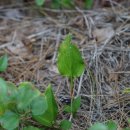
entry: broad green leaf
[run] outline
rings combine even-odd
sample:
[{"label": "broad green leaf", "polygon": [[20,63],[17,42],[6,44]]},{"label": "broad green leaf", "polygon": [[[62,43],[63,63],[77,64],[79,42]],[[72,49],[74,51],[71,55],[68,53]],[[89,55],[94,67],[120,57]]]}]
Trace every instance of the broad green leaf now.
[{"label": "broad green leaf", "polygon": [[63,120],[62,122],[61,120],[60,127],[61,129],[64,130],[70,130],[70,129],[72,125],[72,123],[71,122],[67,120]]},{"label": "broad green leaf", "polygon": [[0,101],[4,101],[7,96],[8,87],[6,82],[1,78],[0,79]]},{"label": "broad green leaf", "polygon": [[16,114],[16,113],[9,111],[8,111],[4,113],[4,116],[3,114],[1,118],[0,116],[0,122],[2,127],[8,130],[13,130],[17,127],[18,127],[20,119],[19,115]]},{"label": "broad green leaf", "polygon": [[70,113],[72,112],[74,115],[76,113],[80,106],[81,102],[81,98],[79,97],[77,97],[77,98],[73,100],[72,105],[72,109],[71,111],[71,106],[66,105],[64,108],[64,111]]},{"label": "broad green leaf", "polygon": [[47,110],[48,106],[46,98],[44,95],[41,95],[39,96],[33,100],[31,104],[32,110],[33,115],[38,115],[45,114],[43,113]]},{"label": "broad green leaf", "polygon": [[33,118],[43,125],[46,126],[51,127],[54,123],[56,119],[58,112],[58,107],[56,102],[55,99],[51,86],[52,85],[49,85],[46,90],[45,92],[45,96],[48,104],[48,107],[44,114],[37,116],[34,115]]},{"label": "broad green leaf", "polygon": [[57,66],[58,64],[58,69],[61,75],[69,77],[79,77],[83,72],[85,68],[85,65],[80,53],[80,52],[77,47],[73,44],[71,42],[71,35],[67,35],[65,39],[60,46],[58,54],[58,59]]},{"label": "broad green leaf", "polygon": [[94,1],[95,0],[85,0],[85,6],[87,9],[91,9],[93,5]]},{"label": "broad green leaf", "polygon": [[40,93],[31,83],[27,82],[24,82],[19,85],[17,95],[17,99],[16,99],[17,101],[17,105],[18,109],[25,109],[30,106],[30,105],[33,100],[34,99],[40,95]]},{"label": "broad green leaf", "polygon": [[111,120],[106,123],[106,124],[108,128],[108,130],[117,130],[117,126],[118,127],[116,123],[113,121]]},{"label": "broad green leaf", "polygon": [[45,0],[35,0],[36,5],[38,6],[42,6],[44,4]]},{"label": "broad green leaf", "polygon": [[108,130],[108,127],[102,123],[95,123],[95,124],[91,126],[88,130]]},{"label": "broad green leaf", "polygon": [[[41,129],[38,128],[33,126],[26,126],[28,127],[24,127],[23,130],[41,130]],[[42,128],[42,130],[43,130],[45,129]]]},{"label": "broad green leaf", "polygon": [[0,72],[4,72],[7,68],[8,64],[8,57],[6,53],[5,55],[0,57]]}]

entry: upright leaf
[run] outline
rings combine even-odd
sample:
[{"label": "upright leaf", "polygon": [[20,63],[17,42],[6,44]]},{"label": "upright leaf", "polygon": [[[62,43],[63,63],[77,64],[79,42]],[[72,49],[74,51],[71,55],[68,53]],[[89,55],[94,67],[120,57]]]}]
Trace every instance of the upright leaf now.
[{"label": "upright leaf", "polygon": [[0,57],[0,72],[1,72],[5,71],[8,65],[8,57],[6,53],[5,55]]},{"label": "upright leaf", "polygon": [[51,127],[54,123],[56,119],[58,112],[58,107],[56,102],[55,99],[51,86],[52,85],[49,85],[46,90],[45,93],[46,98],[48,106],[48,107],[44,114],[36,116],[35,114],[33,117],[33,118],[43,125],[46,126]]},{"label": "upright leaf", "polygon": [[1,118],[0,116],[0,122],[3,128],[9,130],[13,130],[17,127],[18,127],[20,119],[19,115],[16,114],[16,113],[9,111],[8,111],[4,113],[4,116],[3,114]]},{"label": "upright leaf", "polygon": [[82,98],[78,97],[76,98],[75,98],[72,104],[72,113],[75,114],[79,108],[81,103],[81,99]]},{"label": "upright leaf", "polygon": [[81,99],[82,98],[78,97],[74,99],[72,103],[72,109],[71,111],[71,106],[67,105],[64,107],[64,111],[68,113],[73,113],[74,116],[75,114],[79,108],[81,103]]},{"label": "upright leaf", "polygon": [[40,92],[35,88],[34,87],[31,83],[27,82],[24,82],[20,84],[18,88],[17,97],[17,105],[18,109],[25,109],[31,105],[31,103],[33,100],[34,99],[40,95]]},{"label": "upright leaf", "polygon": [[60,46],[58,54],[58,59],[57,66],[58,64],[58,69],[61,75],[71,77],[79,77],[83,72],[85,68],[85,65],[80,53],[80,52],[77,47],[73,44],[71,42],[71,35],[67,35],[65,39]]},{"label": "upright leaf", "polygon": [[62,122],[61,120],[60,127],[61,129],[64,130],[70,130],[70,129],[72,125],[72,123],[71,122],[67,120],[63,120]]}]

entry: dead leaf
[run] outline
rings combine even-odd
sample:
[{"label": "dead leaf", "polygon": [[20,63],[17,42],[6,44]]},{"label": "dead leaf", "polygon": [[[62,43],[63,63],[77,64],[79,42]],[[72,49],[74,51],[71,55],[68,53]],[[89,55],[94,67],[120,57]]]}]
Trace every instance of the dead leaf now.
[{"label": "dead leaf", "polygon": [[7,47],[9,51],[11,51],[13,54],[18,55],[22,57],[26,56],[26,54],[27,56],[29,52],[28,51],[28,50],[22,42],[18,40],[15,41],[15,42]]},{"label": "dead leaf", "polygon": [[115,33],[114,29],[111,27],[107,27],[105,28],[100,28],[102,29],[96,28],[94,29],[92,33],[93,33],[94,38],[96,39],[97,43],[101,43],[107,40],[108,39],[112,38]]},{"label": "dead leaf", "polygon": [[108,81],[111,82],[112,81],[117,82],[119,79],[119,74],[117,73],[109,73],[109,76]]},{"label": "dead leaf", "polygon": [[53,72],[57,74],[59,74],[58,67],[57,69],[56,65],[52,65],[49,67],[49,71]]}]

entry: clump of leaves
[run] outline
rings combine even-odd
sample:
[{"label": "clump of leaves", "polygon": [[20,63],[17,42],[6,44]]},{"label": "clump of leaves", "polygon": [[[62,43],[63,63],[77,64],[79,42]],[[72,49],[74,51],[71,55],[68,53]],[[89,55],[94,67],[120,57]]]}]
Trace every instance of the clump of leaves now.
[{"label": "clump of leaves", "polygon": [[[72,124],[71,121],[63,119],[57,126],[56,123],[58,112],[58,106],[53,93],[51,85],[50,86],[49,84],[44,93],[41,93],[32,83],[28,82],[23,82],[18,85],[20,86],[14,86],[16,85],[10,82],[6,82],[4,79],[0,78],[0,123],[1,127],[7,130],[13,130],[18,129],[20,124],[24,124],[24,126],[23,130],[40,130],[40,129],[33,126],[32,126],[30,121],[31,119],[35,120],[38,124],[42,126],[42,130],[47,127],[52,128],[54,128],[58,130],[68,130],[70,129]],[[69,78],[70,82],[70,87],[71,105],[66,106],[66,111],[70,113],[71,113],[72,116],[76,114],[77,110],[79,109],[81,100],[80,97],[74,98],[73,90],[74,88],[74,79],[82,74],[85,68],[85,65],[78,49],[71,41],[71,35],[67,35],[65,39],[60,46],[58,54],[58,61],[57,63],[59,71],[62,75]],[[2,73],[6,69],[8,64],[8,60],[7,55],[5,55],[0,58],[0,70]]]},{"label": "clump of leaves", "polygon": [[[6,82],[1,78],[0,79],[0,121],[1,125],[3,128],[8,130],[8,129],[12,130],[19,127],[20,122],[24,122],[25,118],[28,123],[29,123],[28,116],[30,120],[30,118],[32,118],[37,121],[44,126],[50,127],[55,123],[58,112],[58,108],[53,94],[51,86],[49,85],[46,90],[45,93],[42,93],[37,89],[30,83],[29,82],[25,82],[21,83],[17,88],[14,84]],[[29,127],[25,128],[28,129],[28,128]]]}]

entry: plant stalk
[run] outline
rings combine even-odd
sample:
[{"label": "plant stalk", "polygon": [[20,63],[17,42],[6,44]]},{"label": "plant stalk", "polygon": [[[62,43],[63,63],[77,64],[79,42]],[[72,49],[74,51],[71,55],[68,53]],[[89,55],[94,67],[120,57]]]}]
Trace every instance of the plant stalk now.
[{"label": "plant stalk", "polygon": [[70,91],[71,103],[71,113],[69,121],[71,121],[73,117],[73,111],[72,113],[73,107],[72,103],[73,105],[74,94],[74,78],[72,76],[70,79]]}]

